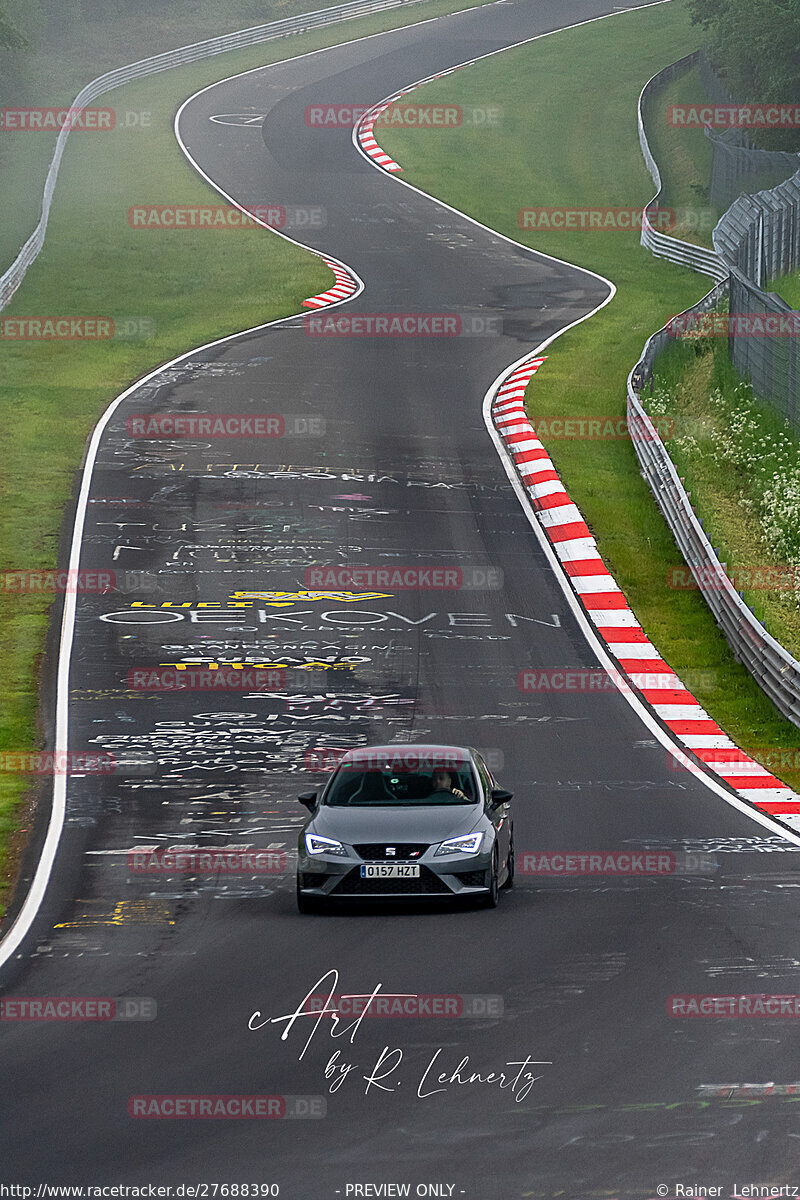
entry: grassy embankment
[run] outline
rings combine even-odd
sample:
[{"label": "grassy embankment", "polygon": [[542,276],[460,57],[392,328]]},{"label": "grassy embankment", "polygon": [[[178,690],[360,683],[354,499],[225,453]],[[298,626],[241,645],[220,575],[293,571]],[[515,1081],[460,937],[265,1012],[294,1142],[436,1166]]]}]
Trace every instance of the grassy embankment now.
[{"label": "grassy embankment", "polygon": [[[648,335],[709,290],[706,278],[653,257],[639,246],[637,234],[618,231],[530,232],[518,228],[517,211],[529,206],[590,206],[643,205],[653,194],[636,133],[636,102],[642,86],[654,72],[696,48],[698,35],[681,3],[675,3],[613,17],[548,37],[476,64],[414,93],[418,100],[468,106],[471,97],[491,94],[504,111],[502,126],[490,129],[457,128],[433,133],[392,128],[381,134],[382,145],[404,168],[404,178],[504,234],[532,247],[610,277],[619,289],[613,301],[590,320],[565,334],[549,349],[549,360],[529,384],[526,400],[532,422],[554,416],[624,416],[626,377]],[[602,553],[646,630],[667,661],[689,682],[701,703],[742,747],[774,766],[770,751],[800,748],[800,732],[782,717],[730,651],[700,593],[668,587],[671,570],[684,562],[640,472],[631,441],[545,441],[559,471],[597,538]],[[694,196],[705,147],[682,142],[665,126],[655,140],[657,154],[671,143],[675,152],[663,165],[668,197],[676,206]],[[779,771],[788,784],[800,789],[800,769]]]}]

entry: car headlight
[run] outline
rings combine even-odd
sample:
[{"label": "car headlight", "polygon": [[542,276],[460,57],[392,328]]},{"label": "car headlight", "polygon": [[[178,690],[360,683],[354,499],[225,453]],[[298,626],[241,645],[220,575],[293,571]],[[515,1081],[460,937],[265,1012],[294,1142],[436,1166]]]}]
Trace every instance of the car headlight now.
[{"label": "car headlight", "polygon": [[468,835],[452,838],[443,842],[436,850],[434,856],[438,856],[454,854],[477,854],[481,847],[484,836],[483,832],[477,832]]},{"label": "car headlight", "polygon": [[347,856],[347,851],[340,841],[307,832],[305,835],[305,842],[308,855],[328,854],[342,856]]}]

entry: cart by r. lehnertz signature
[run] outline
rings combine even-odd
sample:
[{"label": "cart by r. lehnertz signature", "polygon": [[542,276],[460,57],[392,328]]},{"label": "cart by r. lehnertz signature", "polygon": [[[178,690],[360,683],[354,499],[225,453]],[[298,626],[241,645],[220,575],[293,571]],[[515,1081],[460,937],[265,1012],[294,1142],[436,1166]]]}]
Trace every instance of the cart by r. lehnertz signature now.
[{"label": "cart by r. lehnertz signature", "polygon": [[[534,1073],[535,1066],[552,1065],[552,1060],[537,1060],[529,1054],[504,1062],[498,1067],[477,1070],[471,1064],[471,1055],[463,1055],[456,1065],[448,1064],[443,1057],[444,1047],[438,1047],[433,1052],[421,1073],[415,1076],[417,1098],[423,1100],[463,1087],[490,1086],[509,1091],[517,1104],[523,1102],[542,1075]],[[328,1038],[344,1038],[347,1046],[355,1046],[357,1033],[377,996],[387,996],[379,982],[370,993],[360,997],[362,1010],[355,1020],[346,1022],[332,1002],[337,993],[340,972],[333,968],[320,977],[301,999],[294,1011],[278,1016],[266,1016],[259,1010],[254,1011],[247,1022],[249,1030],[255,1032],[273,1025],[284,1025],[279,1040],[287,1041],[298,1023],[311,1019],[313,1023],[298,1056],[302,1060],[313,1043],[322,1023],[326,1022]],[[386,1093],[396,1092],[409,1068],[403,1047],[386,1045],[371,1064],[354,1061],[344,1057],[351,1052],[336,1048],[324,1064],[324,1076],[328,1083],[328,1092],[333,1093],[346,1086],[363,1086],[364,1094],[369,1095],[373,1089]],[[310,1002],[321,995],[325,996],[325,1003],[320,1008]],[[299,1026],[304,1033],[307,1026]]]}]

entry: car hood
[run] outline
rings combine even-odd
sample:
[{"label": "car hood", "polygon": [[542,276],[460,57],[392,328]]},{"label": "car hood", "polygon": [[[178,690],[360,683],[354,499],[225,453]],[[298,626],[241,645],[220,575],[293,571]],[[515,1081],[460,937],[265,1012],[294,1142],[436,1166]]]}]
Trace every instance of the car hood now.
[{"label": "car hood", "polygon": [[455,805],[404,807],[382,806],[358,808],[322,806],[314,816],[309,827],[313,832],[340,840],[348,844],[386,841],[423,842],[431,844],[472,831],[482,817],[482,806],[477,804]]}]

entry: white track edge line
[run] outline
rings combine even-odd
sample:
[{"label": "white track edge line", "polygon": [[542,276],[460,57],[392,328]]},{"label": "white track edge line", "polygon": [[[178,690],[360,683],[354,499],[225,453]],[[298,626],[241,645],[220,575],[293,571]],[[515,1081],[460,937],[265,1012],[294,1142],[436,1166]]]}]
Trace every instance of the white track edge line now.
[{"label": "white track edge line", "polygon": [[[616,293],[616,287],[611,280],[586,268],[524,245],[497,231],[392,173],[393,180],[497,237],[534,255],[569,266],[602,281],[611,289],[608,297],[588,313],[558,330],[503,370],[497,377],[484,397],[483,412],[485,423],[505,470],[568,603],[588,643],[611,673],[619,690],[642,721],[664,747],[685,757],[688,749],[665,730],[645,704],[615,679],[619,670],[585,614],[551,543],[536,517],[531,502],[491,416],[492,403],[502,383],[524,363],[538,356],[560,336],[597,313],[611,301]],[[772,832],[800,847],[800,835],[732,793],[710,775],[698,770],[696,777],[711,791],[739,811]],[[457,65],[468,65],[540,39],[629,12],[670,2],[670,0],[656,0],[652,3],[598,17],[540,35]],[[386,175],[391,175],[362,150],[358,140],[360,125],[385,101],[380,101],[361,118],[353,131],[352,143],[366,161]],[[402,95],[441,76],[438,72],[405,87]]]},{"label": "white track edge line", "polygon": [[[42,851],[28,894],[12,925],[0,940],[0,968],[9,960],[28,932],[39,910],[51,875],[64,823],[66,800],[66,776],[57,776],[54,783],[53,801],[48,829]],[[79,562],[81,545],[77,535],[82,534],[85,518],[89,484],[102,432],[119,404],[138,388],[165,369],[196,353],[304,315],[298,313],[234,333],[193,348],[160,365],[118,396],[109,406],[94,428],[84,466],[71,546],[70,569]],[[250,69],[216,81],[192,94],[181,106],[175,116],[174,129],[183,153],[209,185],[241,211],[245,211],[198,167],[178,134],[178,119],[189,101],[218,85],[243,76],[310,56],[415,27],[456,14],[456,13],[399,26],[394,29],[341,42]],[[69,660],[74,632],[75,602],[67,592],[62,620],[59,654],[56,712],[56,754],[66,735],[68,719],[68,700]],[[617,291],[615,285],[597,273],[526,246],[494,230],[392,174],[396,181],[492,234],[539,257],[571,266],[608,284],[612,291],[603,303],[580,319],[558,331],[540,345],[540,350],[571,328],[592,316],[609,302]],[[505,447],[496,444],[502,463],[539,540],[544,536],[536,521],[526,493],[506,457]],[[536,36],[456,65],[455,69],[557,33],[623,14],[615,12]],[[579,622],[590,644],[594,642],[594,634],[578,607],[574,593],[567,589],[560,575],[560,565],[546,540],[545,556],[552,556],[552,565],[559,568],[555,573],[570,606],[574,605]],[[720,788],[719,792],[726,800],[774,832],[772,822]],[[296,241],[280,231],[254,218],[260,224],[285,240],[320,257],[327,257],[352,271],[332,255],[314,249]],[[353,138],[357,151],[377,170],[383,170],[358,144],[356,137],[360,122],[353,130]],[[352,296],[329,307],[348,302],[362,293],[365,284],[353,270],[353,276],[360,286]],[[776,830],[784,837],[800,845],[800,836],[791,834],[783,825]],[[671,0],[654,0],[624,12],[628,12],[671,2]],[[658,725],[659,740],[670,747],[674,746]],[[649,715],[643,710],[640,715],[649,728]],[[712,791],[718,790],[714,782],[703,778]],[[499,435],[492,424],[490,432],[494,441]],[[428,80],[421,80],[405,90],[411,90]],[[527,353],[513,367],[528,358]],[[69,652],[65,656],[64,649],[68,642]],[[632,704],[634,698],[627,697]]]},{"label": "white track edge line", "polygon": [[[527,353],[497,377],[486,392],[483,403],[484,421],[507,475],[570,608],[589,645],[607,670],[615,685],[636,714],[664,747],[673,753],[677,748],[681,756],[688,757],[687,748],[667,733],[648,708],[631,690],[630,685],[620,678],[620,669],[614,661],[586,615],[545,531],[540,525],[529,496],[517,474],[501,436],[494,426],[491,414],[492,404],[498,387],[511,369],[529,358]],[[800,847],[800,835],[779,824],[732,793],[711,777],[698,769],[694,776],[718,796],[739,811],[772,832]],[[600,309],[595,309],[580,320],[569,325],[539,346],[538,350],[580,322],[594,315]]]},{"label": "white track edge line", "polygon": [[[129,386],[111,402],[98,421],[91,435],[81,475],[81,483],[74,522],[68,569],[78,572],[83,532],[93,471],[101,437],[108,423],[122,402],[151,380],[167,369],[201,352],[236,340],[265,329],[295,321],[305,314],[297,313],[242,330],[194,347],[159,365]],[[0,969],[7,962],[29,931],[41,905],[51,874],[64,825],[66,802],[66,775],[57,775],[54,780],[53,799],[49,824],[39,861],[26,898],[16,918],[0,941]],[[69,707],[68,693],[69,671],[76,612],[76,593],[66,592],[60,635],[57,680],[55,755],[66,754]]]},{"label": "white track edge line", "polygon": [[[41,905],[52,871],[64,824],[66,807],[66,776],[57,775],[54,780],[53,797],[47,831],[31,885],[18,914],[0,940],[0,969],[10,959],[29,931]],[[302,311],[197,346],[159,365],[114,399],[100,418],[92,433],[82,472],[82,479],[73,528],[69,565],[76,570],[80,559],[80,544],[86,512],[89,483],[102,433],[119,404],[140,387],[161,372],[192,355],[261,330],[303,317]],[[205,174],[189,153],[178,132],[178,120],[183,110],[190,101],[219,84],[272,67],[419,26],[453,14],[444,14],[440,17],[401,25],[360,38],[350,39],[236,73],[201,88],[182,103],[172,124],[182,152],[208,184],[240,211],[246,211]],[[68,723],[68,699],[69,663],[74,633],[75,601],[66,593],[59,641],[55,733],[55,754],[65,749]],[[325,306],[329,308],[346,303],[360,295],[365,285],[356,272],[331,255],[298,242],[248,213],[258,225],[314,255],[334,261],[357,282],[357,290],[345,299]],[[474,7],[492,7],[501,0],[491,3]],[[225,53],[238,52],[237,47]]]}]

